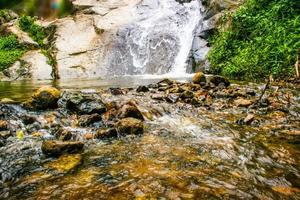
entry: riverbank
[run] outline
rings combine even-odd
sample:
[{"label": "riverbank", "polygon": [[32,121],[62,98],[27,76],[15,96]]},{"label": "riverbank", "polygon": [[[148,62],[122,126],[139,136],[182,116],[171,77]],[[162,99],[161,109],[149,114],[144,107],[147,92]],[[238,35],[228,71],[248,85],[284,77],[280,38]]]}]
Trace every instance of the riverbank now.
[{"label": "riverbank", "polygon": [[[250,84],[246,85],[231,84],[228,80],[218,76],[204,76],[200,73],[193,78],[193,82],[181,82],[165,79],[153,84],[131,88],[116,88],[76,91],[72,90],[60,91],[48,87],[41,89],[25,104],[1,104],[1,183],[0,196],[7,199],[21,198],[26,199],[103,198],[108,199],[164,197],[169,198],[270,198],[295,199],[299,198],[299,146],[300,140],[299,119],[300,95],[295,83],[295,89],[281,86],[269,86],[262,97],[265,85]],[[49,105],[54,108],[48,110]]]}]

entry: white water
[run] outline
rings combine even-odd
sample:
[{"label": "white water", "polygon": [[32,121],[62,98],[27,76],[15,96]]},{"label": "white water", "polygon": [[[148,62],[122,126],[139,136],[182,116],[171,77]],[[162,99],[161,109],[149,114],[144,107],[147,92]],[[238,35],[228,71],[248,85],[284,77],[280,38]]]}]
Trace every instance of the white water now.
[{"label": "white water", "polygon": [[144,0],[135,7],[134,11],[138,16],[134,22],[124,27],[120,28],[118,35],[114,43],[108,58],[108,70],[110,75],[161,75],[166,74],[174,76],[181,76],[186,74],[187,60],[192,46],[195,29],[202,19],[201,12],[202,6],[199,0],[194,0],[189,3],[180,4],[174,0]]}]

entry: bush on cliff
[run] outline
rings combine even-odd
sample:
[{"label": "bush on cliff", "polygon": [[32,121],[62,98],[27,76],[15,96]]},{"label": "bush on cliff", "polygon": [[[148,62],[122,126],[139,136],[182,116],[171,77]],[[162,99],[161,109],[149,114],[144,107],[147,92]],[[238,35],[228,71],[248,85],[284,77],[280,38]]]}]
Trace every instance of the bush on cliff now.
[{"label": "bush on cliff", "polygon": [[234,79],[259,80],[264,78],[271,74],[276,78],[285,78],[294,74],[294,65],[299,54],[300,44],[300,10],[296,0],[249,0],[233,14],[228,16],[217,34],[211,38],[212,48],[209,54],[209,60],[211,64],[211,72],[217,74],[221,74]]}]

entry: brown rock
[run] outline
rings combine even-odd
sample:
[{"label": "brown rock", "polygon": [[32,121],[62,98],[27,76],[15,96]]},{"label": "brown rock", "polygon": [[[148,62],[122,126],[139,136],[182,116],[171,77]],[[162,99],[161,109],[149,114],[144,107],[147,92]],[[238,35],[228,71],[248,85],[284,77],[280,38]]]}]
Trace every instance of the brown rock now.
[{"label": "brown rock", "polygon": [[244,120],[244,123],[248,125],[252,123],[251,122],[255,119],[253,118],[255,117],[254,114],[248,114]]},{"label": "brown rock", "polygon": [[234,103],[236,106],[241,107],[247,107],[251,105],[252,103],[252,101],[247,99],[243,99],[241,98],[236,100],[235,99]]},{"label": "brown rock", "polygon": [[8,125],[7,121],[1,120],[0,121],[0,131],[4,131],[8,129]]},{"label": "brown rock", "polygon": [[125,118],[119,121],[119,122],[115,124],[115,127],[119,134],[128,135],[128,134],[132,134],[136,135],[143,134],[144,129],[143,122],[140,120],[133,118]]},{"label": "brown rock", "polygon": [[199,72],[195,74],[192,80],[192,82],[196,84],[205,83],[206,82],[206,78],[203,72]]},{"label": "brown rock", "polygon": [[98,130],[96,134],[95,133],[94,138],[99,139],[104,139],[113,138],[118,136],[117,130],[114,128],[110,128],[108,129],[104,129]]},{"label": "brown rock", "polygon": [[55,157],[64,154],[69,154],[78,153],[82,151],[84,146],[85,145],[81,142],[75,141],[77,142],[68,142],[56,141],[52,140],[54,141],[44,141],[41,148],[43,153],[47,155],[48,156],[53,156]]},{"label": "brown rock", "polygon": [[119,111],[118,117],[121,119],[130,117],[142,120],[144,120],[144,118],[141,112],[140,111],[133,103],[130,102],[122,106],[120,110]]}]

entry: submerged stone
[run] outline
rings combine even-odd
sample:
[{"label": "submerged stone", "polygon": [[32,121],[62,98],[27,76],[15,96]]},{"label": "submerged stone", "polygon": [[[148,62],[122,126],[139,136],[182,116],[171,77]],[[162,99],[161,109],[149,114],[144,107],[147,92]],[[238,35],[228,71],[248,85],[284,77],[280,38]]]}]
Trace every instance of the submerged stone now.
[{"label": "submerged stone", "polygon": [[74,142],[68,142],[56,141],[53,140],[49,141],[44,141],[41,148],[43,153],[47,155],[48,156],[53,156],[55,157],[64,154],[71,154],[78,153],[82,151],[84,146],[84,143],[76,141]]},{"label": "submerged stone", "polygon": [[58,158],[57,160],[51,161],[50,162],[45,164],[44,167],[46,168],[55,170],[61,173],[66,173],[80,165],[82,162],[82,156],[79,154],[71,154],[73,155],[68,154],[67,155],[63,155]]},{"label": "submerged stone", "polygon": [[124,118],[115,124],[115,128],[116,128],[119,134],[124,135],[132,134],[135,135],[143,134],[144,130],[144,126],[142,121],[134,118]]}]

